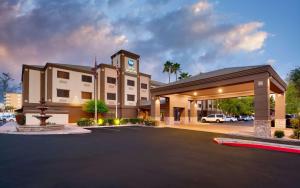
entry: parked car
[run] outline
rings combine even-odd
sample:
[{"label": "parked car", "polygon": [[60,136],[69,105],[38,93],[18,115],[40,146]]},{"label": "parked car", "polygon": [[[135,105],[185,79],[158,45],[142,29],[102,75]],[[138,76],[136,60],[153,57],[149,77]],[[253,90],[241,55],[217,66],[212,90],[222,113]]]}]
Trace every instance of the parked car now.
[{"label": "parked car", "polygon": [[223,114],[211,114],[206,117],[203,117],[201,118],[201,122],[216,122],[218,123],[225,122],[226,118],[227,117]]},{"label": "parked car", "polygon": [[2,114],[4,115],[0,116],[1,121],[4,122],[15,122],[16,120],[15,115],[13,114]]},{"label": "parked car", "polygon": [[239,120],[235,117],[231,116],[226,116],[225,121],[228,122],[235,122]]}]

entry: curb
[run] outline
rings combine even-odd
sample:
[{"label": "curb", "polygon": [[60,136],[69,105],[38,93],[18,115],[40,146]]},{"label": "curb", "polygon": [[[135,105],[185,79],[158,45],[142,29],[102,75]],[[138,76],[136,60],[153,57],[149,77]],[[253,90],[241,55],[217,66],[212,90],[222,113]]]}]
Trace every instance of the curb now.
[{"label": "curb", "polygon": [[267,142],[263,142],[247,140],[238,139],[224,138],[214,138],[213,141],[218,144],[223,145],[238,147],[254,148],[267,150],[284,152],[300,154],[300,146],[290,145],[273,143]]}]

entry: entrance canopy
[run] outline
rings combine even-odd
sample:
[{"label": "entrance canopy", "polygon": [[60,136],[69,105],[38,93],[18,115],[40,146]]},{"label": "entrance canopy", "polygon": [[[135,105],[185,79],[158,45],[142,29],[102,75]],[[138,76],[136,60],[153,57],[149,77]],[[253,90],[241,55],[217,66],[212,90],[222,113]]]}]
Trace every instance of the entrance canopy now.
[{"label": "entrance canopy", "polygon": [[[287,85],[280,77],[270,65],[259,65],[255,66],[251,66],[227,68],[200,74],[155,88],[151,89],[152,100],[151,113],[152,117],[158,120],[160,110],[158,106],[158,97],[165,97],[169,98],[169,108],[184,106],[185,105],[178,106],[178,104],[182,104],[182,101],[189,102],[194,102],[196,106],[198,100],[218,99],[223,98],[229,98],[245,96],[255,96],[255,120],[254,124],[257,129],[259,135],[265,136],[270,134],[270,117],[269,100],[270,94],[275,94],[276,105],[275,110],[277,115],[278,125],[283,123],[285,116],[285,104],[284,95]],[[174,118],[170,108],[167,119],[172,121],[173,117]],[[186,110],[187,112],[188,105],[192,114],[196,113],[192,112],[193,106],[189,104],[185,106]],[[183,122],[187,123],[187,120]],[[194,118],[189,118],[190,120]]]}]

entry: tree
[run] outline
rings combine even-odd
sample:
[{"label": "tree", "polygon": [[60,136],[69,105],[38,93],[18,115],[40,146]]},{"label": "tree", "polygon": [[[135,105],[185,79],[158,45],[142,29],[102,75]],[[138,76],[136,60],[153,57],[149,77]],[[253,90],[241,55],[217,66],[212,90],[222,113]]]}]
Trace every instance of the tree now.
[{"label": "tree", "polygon": [[286,112],[290,114],[299,114],[300,110],[300,67],[290,71],[290,73],[288,79],[288,84],[286,94]]},{"label": "tree", "polygon": [[182,71],[181,70],[180,64],[178,63],[173,63],[172,68],[172,72],[175,74],[176,78],[176,82],[178,79],[178,72]]},{"label": "tree", "polygon": [[[289,78],[289,82],[292,82],[297,90],[300,91],[300,67],[299,67],[295,69],[290,72]],[[298,93],[299,95],[300,97],[300,92]]]},{"label": "tree", "polygon": [[298,114],[300,111],[300,97],[299,91],[296,87],[296,86],[293,82],[289,82],[288,87],[287,85],[286,98],[286,113],[291,114]]},{"label": "tree", "polygon": [[4,94],[8,92],[11,84],[9,83],[14,80],[11,76],[10,73],[2,73],[2,75],[0,77],[0,101],[3,101]]},{"label": "tree", "polygon": [[[95,113],[95,100],[90,100],[88,101],[84,104],[83,109],[86,112],[91,113]],[[106,103],[100,100],[97,100],[97,112],[101,114],[107,113],[109,110],[106,104],[104,104]]]},{"label": "tree", "polygon": [[179,79],[180,80],[191,77],[191,75],[187,72],[180,72],[178,80]]},{"label": "tree", "polygon": [[169,77],[169,82],[170,84],[170,79],[171,73],[174,73],[172,72],[173,68],[172,70],[173,63],[170,61],[166,61],[164,65],[163,71],[164,73],[167,72]]},{"label": "tree", "polygon": [[271,95],[270,98],[270,109],[274,110],[275,108],[275,101],[273,95]]},{"label": "tree", "polygon": [[241,98],[237,98],[223,99],[219,100],[218,105],[219,109],[221,109],[224,113],[232,115],[251,115],[254,111],[254,102],[253,97],[243,97]]}]

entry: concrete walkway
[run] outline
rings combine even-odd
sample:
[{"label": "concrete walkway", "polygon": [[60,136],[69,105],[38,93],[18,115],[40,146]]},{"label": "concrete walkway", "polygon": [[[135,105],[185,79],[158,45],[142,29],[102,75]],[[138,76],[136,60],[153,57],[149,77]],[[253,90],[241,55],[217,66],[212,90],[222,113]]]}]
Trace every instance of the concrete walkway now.
[{"label": "concrete walkway", "polygon": [[[216,133],[229,134],[235,135],[246,136],[254,137],[254,128],[252,124],[236,124],[234,123],[230,124],[206,123],[197,123],[199,124],[189,125],[176,125],[170,126],[166,125],[165,127],[183,129],[199,131]],[[293,140],[295,139],[290,139],[289,136],[293,134],[293,130],[291,129],[279,129],[284,131],[285,133],[285,139]],[[276,129],[272,127],[271,130],[272,138]]]},{"label": "concrete walkway", "polygon": [[0,127],[0,134],[7,134],[26,135],[55,135],[74,134],[82,134],[91,133],[91,130],[88,130],[77,126],[69,125],[64,125],[64,129],[62,130],[45,131],[33,132],[19,132],[17,131],[17,127],[18,125],[14,122],[9,122]]}]

